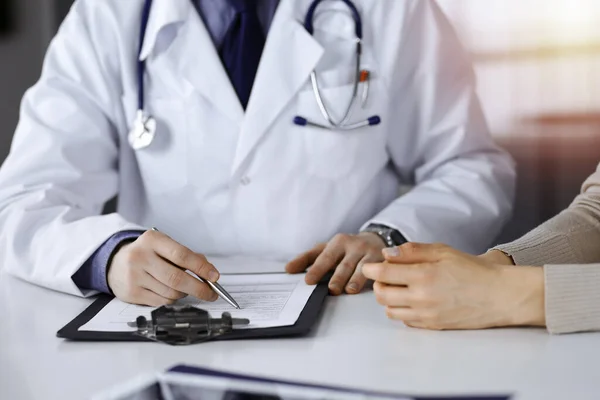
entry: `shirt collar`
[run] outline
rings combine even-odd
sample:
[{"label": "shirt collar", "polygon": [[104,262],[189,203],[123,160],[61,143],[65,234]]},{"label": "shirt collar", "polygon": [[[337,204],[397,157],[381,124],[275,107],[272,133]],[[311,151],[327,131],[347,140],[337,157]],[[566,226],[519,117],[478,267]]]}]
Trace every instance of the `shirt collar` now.
[{"label": "shirt collar", "polygon": [[[147,27],[142,48],[138,60],[143,61],[147,59],[154,49],[159,34],[162,29],[169,25],[185,21],[188,17],[190,12],[198,12],[202,17],[214,42],[218,47],[226,33],[236,13],[225,0],[154,0]],[[266,32],[268,32],[278,6],[281,0],[260,0],[264,2],[259,16]],[[210,16],[205,14],[206,10],[210,10]]]}]

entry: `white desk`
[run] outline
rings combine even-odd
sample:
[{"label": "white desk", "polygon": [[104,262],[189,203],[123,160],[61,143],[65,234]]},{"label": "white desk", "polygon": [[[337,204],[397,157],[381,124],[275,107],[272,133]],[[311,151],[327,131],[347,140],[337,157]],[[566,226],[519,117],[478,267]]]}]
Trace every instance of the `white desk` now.
[{"label": "white desk", "polygon": [[178,363],[183,363],[287,379],[414,394],[445,394],[518,393],[517,399],[535,400],[558,399],[600,399],[600,334],[587,334],[553,337],[542,330],[495,330],[475,332],[432,332],[409,329],[388,321],[370,292],[352,297],[329,298],[321,321],[312,337],[282,340],[223,342],[176,348],[152,343],[69,343],[56,338],[54,333],[89,305],[91,300],[80,299],[38,288],[0,273],[0,399],[82,399],[143,373],[163,370]]}]

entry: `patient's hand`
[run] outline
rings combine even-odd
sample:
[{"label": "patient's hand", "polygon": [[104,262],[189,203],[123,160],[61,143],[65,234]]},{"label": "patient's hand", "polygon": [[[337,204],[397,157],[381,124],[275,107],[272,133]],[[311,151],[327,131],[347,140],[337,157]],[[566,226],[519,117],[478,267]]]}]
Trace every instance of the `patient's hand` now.
[{"label": "patient's hand", "polygon": [[492,250],[478,257],[482,259],[493,264],[500,265],[510,266],[515,265],[514,260],[508,255],[498,250]]},{"label": "patient's hand", "polygon": [[339,295],[345,292],[349,294],[358,294],[367,282],[361,271],[362,265],[366,263],[383,261],[382,251],[386,244],[374,233],[361,233],[357,235],[337,235],[328,243],[319,245],[290,262],[286,267],[287,273],[300,273],[308,270],[306,277],[306,282],[312,285],[317,284],[328,272],[335,270],[329,284],[330,294]]},{"label": "patient's hand", "polygon": [[366,277],[375,280],[374,288],[377,301],[386,307],[387,316],[392,319],[400,320],[412,327],[439,330],[462,329],[478,329],[504,326],[545,325],[544,296],[544,273],[541,267],[522,267],[497,265],[481,257],[472,256],[443,245],[428,245],[409,243],[398,248],[385,250],[386,263],[364,265],[363,272]]}]

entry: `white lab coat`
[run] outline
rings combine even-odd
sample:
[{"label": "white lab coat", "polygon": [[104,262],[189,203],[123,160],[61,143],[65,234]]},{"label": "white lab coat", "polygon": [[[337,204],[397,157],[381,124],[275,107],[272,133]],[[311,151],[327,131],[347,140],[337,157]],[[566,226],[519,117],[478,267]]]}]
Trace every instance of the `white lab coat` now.
[{"label": "white lab coat", "polygon": [[[318,69],[324,96],[337,117],[343,112],[351,95],[353,78],[354,23],[342,1],[324,2],[317,15],[314,38],[301,25],[311,0],[282,0],[272,24],[247,112],[243,111],[207,31],[190,0],[155,0],[141,56],[146,60],[146,108],[158,121],[157,139],[150,149],[134,152],[126,140],[137,110],[136,62],[142,0],[78,0],[50,46],[39,82],[26,93],[12,150],[0,173],[0,262],[10,273],[37,284],[82,296],[71,277],[105,240],[118,231],[156,226],[195,251],[210,255],[237,255],[286,260],[341,232],[353,233],[372,221],[397,228],[411,241],[444,242],[468,252],[480,252],[490,244],[510,214],[514,188],[514,169],[511,159],[493,144],[476,95],[472,68],[449,23],[433,0],[356,0],[364,25],[364,63],[373,75],[369,104],[354,114],[354,121],[378,114],[383,124],[350,132],[330,132],[292,124],[296,114],[323,122],[308,80],[311,70]],[[118,213],[101,216],[104,203],[118,194]],[[401,185],[415,186],[406,195],[398,196]]]}]

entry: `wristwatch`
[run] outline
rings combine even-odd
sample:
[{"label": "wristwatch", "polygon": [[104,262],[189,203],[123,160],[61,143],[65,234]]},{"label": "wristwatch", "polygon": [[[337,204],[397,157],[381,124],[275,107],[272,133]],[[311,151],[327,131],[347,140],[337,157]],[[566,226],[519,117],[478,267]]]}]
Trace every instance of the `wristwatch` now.
[{"label": "wristwatch", "polygon": [[394,229],[384,225],[376,224],[372,224],[362,231],[365,232],[373,233],[379,236],[386,245],[388,247],[395,247],[399,246],[408,242],[404,236],[398,231]]}]

